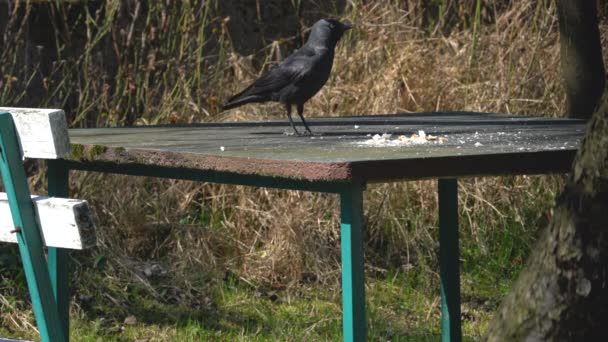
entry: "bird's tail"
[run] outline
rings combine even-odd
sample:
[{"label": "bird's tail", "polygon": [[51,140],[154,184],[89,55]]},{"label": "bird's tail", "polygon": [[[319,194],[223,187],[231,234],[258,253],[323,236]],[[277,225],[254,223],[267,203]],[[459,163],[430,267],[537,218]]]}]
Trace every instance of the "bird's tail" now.
[{"label": "bird's tail", "polygon": [[256,101],[255,97],[242,97],[244,98],[233,97],[223,104],[222,108],[223,110],[227,110],[238,107],[245,104],[255,102],[262,102],[260,101]]},{"label": "bird's tail", "polygon": [[244,91],[233,96],[222,106],[222,110],[227,110],[238,107],[245,104],[250,103],[256,103],[268,101],[269,99],[265,97],[258,95],[250,95],[246,94],[247,88]]}]

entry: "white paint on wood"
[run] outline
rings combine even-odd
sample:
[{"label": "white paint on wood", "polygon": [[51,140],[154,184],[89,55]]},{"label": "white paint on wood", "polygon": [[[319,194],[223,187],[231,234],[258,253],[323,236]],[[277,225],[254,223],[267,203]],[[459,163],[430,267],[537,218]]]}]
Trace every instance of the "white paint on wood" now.
[{"label": "white paint on wood", "polygon": [[57,109],[12,108],[10,107],[0,107],[0,112],[8,112],[12,115],[18,133],[22,151],[24,157],[30,158],[51,159],[64,158],[70,151],[70,145],[66,118],[63,110]]},{"label": "white paint on wood", "polygon": [[[49,247],[57,247],[71,249],[83,249],[94,246],[96,243],[95,226],[89,206],[87,202],[83,200],[68,199],[51,197],[37,196],[32,196],[32,198],[37,215],[37,219],[42,231],[45,245]],[[15,228],[12,218],[8,201],[7,194],[0,192],[0,241],[16,243],[17,239],[16,233],[12,232]]]}]

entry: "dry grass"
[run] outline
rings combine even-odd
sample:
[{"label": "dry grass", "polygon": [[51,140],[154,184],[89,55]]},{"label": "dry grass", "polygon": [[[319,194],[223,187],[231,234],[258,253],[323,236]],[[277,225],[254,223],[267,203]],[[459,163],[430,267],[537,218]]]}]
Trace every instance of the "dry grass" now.
[{"label": "dry grass", "polygon": [[[251,13],[255,20],[266,19],[261,32],[240,38],[230,26],[241,19],[224,15],[235,9],[212,1],[146,2],[136,1],[106,1],[102,6],[51,3],[44,5],[17,4],[9,15],[0,55],[0,103],[6,105],[66,107],[74,126],[248,120],[283,118],[281,106],[274,104],[245,106],[222,114],[218,104],[296,46],[299,34],[288,29],[282,37],[272,36],[272,13]],[[91,293],[86,287],[105,288],[140,284],[149,295],[162,301],[199,302],[206,289],[221,279],[233,278],[274,289],[294,289],[309,283],[339,287],[339,241],[337,200],[335,196],[296,192],[80,173],[72,176],[72,194],[91,200],[100,221],[100,246],[85,257],[79,257],[78,275],[84,282],[78,293]],[[353,20],[357,26],[339,45],[331,80],[306,107],[307,116],[334,116],[429,111],[477,111],[559,116],[565,106],[560,77],[557,23],[554,1],[466,1],[457,9],[448,1],[438,1],[435,16],[418,1],[348,1],[336,15]],[[560,177],[506,177],[462,180],[459,185],[464,271],[480,275],[518,269],[537,228],[545,219],[561,181]],[[370,186],[366,194],[366,254],[369,276],[383,277],[389,271],[426,273],[432,287],[437,281],[436,181],[420,181]],[[32,8],[47,11],[56,20],[47,34],[57,43],[56,58],[51,64],[44,59],[54,54],[36,47],[23,18],[34,18]],[[331,12],[311,0],[297,10],[297,0],[291,13],[302,27]],[[0,300],[2,310],[1,323],[18,332],[28,328],[15,323],[14,314],[23,312]],[[239,54],[239,46],[256,36],[252,57]],[[98,284],[99,276],[86,273],[91,266],[106,276]],[[474,292],[471,277],[465,277],[464,290]],[[109,267],[98,266],[107,257]]]}]

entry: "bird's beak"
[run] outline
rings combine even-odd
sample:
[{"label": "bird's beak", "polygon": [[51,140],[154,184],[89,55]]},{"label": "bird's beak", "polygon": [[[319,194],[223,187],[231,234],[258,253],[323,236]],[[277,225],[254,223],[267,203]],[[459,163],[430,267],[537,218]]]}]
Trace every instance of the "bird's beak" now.
[{"label": "bird's beak", "polygon": [[344,22],[343,24],[342,22],[343,30],[343,31],[347,31],[353,28],[354,27],[352,23],[348,22]]}]

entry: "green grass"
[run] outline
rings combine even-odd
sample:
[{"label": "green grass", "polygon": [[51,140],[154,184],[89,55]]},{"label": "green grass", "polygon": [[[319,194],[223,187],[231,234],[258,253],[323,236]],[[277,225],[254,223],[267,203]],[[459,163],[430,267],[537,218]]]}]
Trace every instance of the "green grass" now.
[{"label": "green grass", "polygon": [[[116,239],[110,249],[106,248],[107,236],[102,241],[101,246],[90,251],[73,253],[75,267],[72,277],[72,340],[77,341],[128,341],[148,339],[152,341],[241,340],[251,341],[298,340],[341,340],[341,297],[339,279],[339,264],[334,264],[332,275],[323,270],[322,277],[306,269],[300,277],[274,278],[256,277],[249,267],[269,267],[248,261],[267,252],[262,245],[249,245],[252,254],[230,254],[222,246],[193,256],[197,244],[187,245],[189,240],[216,237],[214,245],[227,243],[231,235],[222,224],[241,209],[201,206],[185,215],[178,214],[182,221],[171,226],[160,225],[147,227],[145,235],[153,240],[136,248],[139,253],[117,254]],[[474,179],[460,181],[461,276],[463,332],[466,340],[479,340],[496,309],[522,268],[533,243],[536,230],[544,225],[547,219],[543,212],[552,204],[553,192],[549,189],[559,187],[559,177],[534,177],[525,179],[515,177],[501,179],[502,183],[514,189],[525,189],[525,195],[506,191],[503,199],[493,201],[493,209],[484,214],[473,194],[478,185]],[[395,250],[398,240],[376,244],[369,238],[366,249],[366,287],[369,339],[380,341],[437,341],[440,336],[440,314],[439,281],[437,260],[438,246],[435,242],[412,254],[412,259]],[[27,299],[27,291],[21,271],[16,246],[0,246],[0,336],[36,339],[34,321]],[[394,234],[427,234],[429,239],[436,241],[437,230],[433,222],[400,228],[401,221],[415,218],[417,212],[430,211],[429,206],[403,201],[402,195],[386,198],[386,206],[374,207],[375,196],[386,191],[385,186],[370,186],[366,195],[367,230],[370,235],[375,230],[395,230]],[[213,267],[207,267],[199,261],[175,260],[185,253],[195,258],[214,257]],[[161,203],[165,197],[155,196],[150,209],[154,215],[147,217],[147,221],[157,220],[164,207],[154,207],[153,203]],[[161,181],[141,180],[152,193],[163,189]],[[151,265],[162,265],[159,273],[145,276],[145,269]],[[125,318],[135,316],[136,324],[125,324]],[[253,230],[257,224],[253,221],[241,224]],[[214,197],[223,196],[223,190],[214,188]],[[381,217],[398,217],[404,215],[398,220],[380,220]],[[536,184],[553,184],[548,190]],[[514,207],[512,195],[521,200]],[[492,224],[493,230],[478,230]],[[401,254],[402,261],[393,258]],[[328,221],[327,227],[336,226]]]},{"label": "green grass", "polygon": [[[160,300],[138,283],[117,284],[108,279],[114,272],[111,267],[84,277],[87,284],[97,284],[96,288],[79,289],[72,310],[72,341],[198,341],[203,340],[226,341],[333,341],[340,340],[342,335],[341,316],[341,294],[338,286],[300,285],[291,289],[278,289],[228,277],[220,281],[210,281],[205,292],[186,295],[176,288],[172,294],[163,293]],[[370,341],[437,341],[440,337],[440,302],[437,274],[411,269],[404,272],[388,272],[379,277],[368,276],[366,287],[367,302],[368,336]],[[488,272],[483,274],[463,272],[463,284],[475,284],[475,286],[463,286],[462,298],[463,330],[466,340],[477,340],[480,336],[513,278]],[[0,328],[0,335],[36,339],[36,334],[19,334]],[[485,279],[488,274],[496,286],[485,286],[479,279]],[[155,287],[167,286],[166,290],[170,290],[171,281],[167,280]],[[135,322],[125,324],[125,318],[135,316]],[[519,268],[510,270],[509,275],[516,275]],[[33,318],[29,312],[28,320],[33,324]],[[11,282],[17,286],[22,279]],[[25,287],[17,292],[23,294]],[[488,261],[482,259],[481,266]],[[98,278],[94,282],[89,277]],[[21,303],[23,313],[25,304]]]},{"label": "green grass", "polygon": [[[88,317],[84,315],[73,321],[72,339],[79,341],[93,341],[100,337],[105,341],[123,341],[141,339],[183,341],[213,340],[280,341],[306,340],[313,341],[331,341],[340,340],[342,335],[341,318],[341,295],[338,289],[313,287],[299,290],[297,294],[291,294],[287,291],[269,292],[253,288],[247,284],[234,284],[224,283],[213,290],[213,305],[201,311],[180,305],[162,304],[140,298],[129,303],[131,313],[138,319],[135,325],[125,325],[122,320],[103,317]],[[438,300],[427,287],[408,286],[408,284],[424,284],[416,279],[417,275],[408,276],[401,273],[382,279],[368,281],[368,304],[369,340],[416,341],[436,341],[440,336]],[[464,324],[466,334],[475,336],[476,330],[468,320]]]}]

